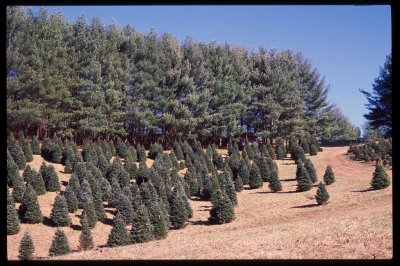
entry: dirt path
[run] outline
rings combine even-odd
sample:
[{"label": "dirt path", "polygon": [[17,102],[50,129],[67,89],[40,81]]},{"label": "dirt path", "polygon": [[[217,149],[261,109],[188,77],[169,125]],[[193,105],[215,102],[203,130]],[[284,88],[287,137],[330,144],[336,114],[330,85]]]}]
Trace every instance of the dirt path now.
[{"label": "dirt path", "polygon": [[[278,160],[279,174],[283,187],[281,193],[271,193],[265,182],[263,188],[255,190],[245,190],[237,194],[239,205],[235,210],[236,218],[234,222],[223,225],[209,225],[207,221],[211,204],[205,201],[190,201],[195,214],[186,228],[179,230],[171,230],[166,239],[146,243],[114,248],[98,248],[105,244],[111,225],[99,223],[92,232],[96,246],[94,250],[86,252],[77,252],[56,259],[230,259],[307,259],[324,258],[328,259],[365,258],[391,258],[393,253],[392,220],[392,187],[378,191],[364,191],[368,188],[374,169],[374,164],[351,161],[346,157],[347,147],[328,148],[311,158],[316,168],[318,179],[321,180],[327,164],[331,164],[337,181],[326,188],[331,196],[329,204],[321,207],[317,206],[315,201],[308,198],[316,193],[316,186],[310,191],[301,193],[295,192],[296,188],[295,173],[296,167],[292,160]],[[46,257],[55,229],[44,225],[23,225],[20,234],[7,237],[9,259],[16,259],[19,242],[25,229],[31,233],[36,249],[36,256]],[[70,228],[65,228],[72,248],[76,250],[80,231]],[[53,203],[55,194],[46,193],[41,200],[43,215],[49,215],[50,211],[45,211],[45,206]],[[73,223],[79,225],[78,218],[73,218]],[[391,179],[392,175],[391,169],[386,169]],[[108,213],[110,220],[112,215]]]}]

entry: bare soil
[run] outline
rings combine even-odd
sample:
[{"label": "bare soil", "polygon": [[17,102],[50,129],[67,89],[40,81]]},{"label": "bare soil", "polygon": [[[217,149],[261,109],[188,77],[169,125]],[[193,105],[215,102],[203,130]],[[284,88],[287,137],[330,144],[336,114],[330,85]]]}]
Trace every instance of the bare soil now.
[{"label": "bare soil", "polygon": [[[65,256],[56,257],[57,260],[96,260],[175,259],[389,259],[393,257],[392,187],[377,191],[368,191],[375,164],[349,160],[346,154],[348,147],[325,147],[318,155],[310,157],[316,169],[320,181],[327,165],[331,165],[337,181],[326,187],[331,197],[328,204],[324,206],[318,206],[312,196],[316,194],[317,184],[308,192],[296,192],[295,170],[296,166],[291,159],[277,160],[283,191],[276,193],[271,193],[266,182],[261,189],[250,190],[246,189],[238,194],[238,205],[235,209],[236,220],[228,224],[218,225],[210,225],[207,220],[211,206],[210,202],[192,199],[191,203],[194,213],[187,226],[180,230],[170,230],[166,239],[113,248],[104,247],[112,227],[113,209],[106,208],[107,216],[105,223],[98,222],[92,233],[95,245],[94,251],[77,252],[80,233],[79,217],[81,210],[71,215],[73,226],[63,228],[68,237],[73,253]],[[45,220],[44,224],[21,224],[21,231],[15,235],[7,236],[8,260],[16,260],[20,241],[25,231],[30,231],[35,247],[35,257],[40,258],[48,258],[48,253],[56,228],[47,224],[56,193],[50,192],[38,197]],[[65,190],[65,185],[71,175],[62,172],[64,166],[53,163]],[[43,159],[35,154],[33,162],[29,163],[33,169],[38,170]],[[385,168],[390,178],[392,178],[391,168]]]}]

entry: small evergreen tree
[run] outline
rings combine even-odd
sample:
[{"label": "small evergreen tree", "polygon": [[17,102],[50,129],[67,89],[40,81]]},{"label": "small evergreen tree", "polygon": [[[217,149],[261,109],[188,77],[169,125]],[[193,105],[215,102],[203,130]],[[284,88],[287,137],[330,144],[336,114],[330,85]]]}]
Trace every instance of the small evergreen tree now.
[{"label": "small evergreen tree", "polygon": [[50,248],[49,251],[49,255],[50,257],[64,255],[70,253],[71,251],[69,244],[68,239],[63,230],[57,229]]},{"label": "small evergreen tree", "polygon": [[19,215],[21,219],[23,222],[33,224],[42,222],[43,219],[39,204],[38,205],[38,200],[36,192],[30,184],[28,184],[24,193],[21,205],[19,207]]},{"label": "small evergreen tree", "polygon": [[236,192],[240,192],[242,191],[244,187],[243,186],[243,182],[241,177],[240,175],[240,173],[234,183]]},{"label": "small evergreen tree", "polygon": [[90,186],[90,184],[86,178],[85,177],[81,183],[81,187],[77,196],[78,196],[78,204],[79,208],[83,208],[84,205],[89,202],[92,203],[93,203],[93,197],[92,190]]},{"label": "small evergreen tree", "polygon": [[67,185],[66,189],[64,193],[64,196],[67,203],[68,212],[71,213],[73,213],[77,211],[78,209],[78,200],[74,191],[70,186],[71,185]]},{"label": "small evergreen tree", "polygon": [[291,156],[292,160],[297,161],[299,159],[303,161],[305,160],[305,154],[303,148],[296,144],[291,146]]},{"label": "small evergreen tree", "polygon": [[125,224],[120,214],[119,215],[118,213],[114,219],[114,224],[112,229],[108,237],[107,244],[107,246],[112,247],[120,246],[129,244],[130,242],[130,237],[128,232],[126,228],[125,229]]},{"label": "small evergreen tree", "polygon": [[239,171],[239,174],[242,180],[244,185],[250,184],[249,183],[250,174],[249,170],[249,166],[246,162],[245,160],[241,160]]},{"label": "small evergreen tree", "polygon": [[280,160],[284,159],[284,152],[282,148],[283,147],[278,146],[276,150],[276,159]]},{"label": "small evergreen tree", "polygon": [[59,191],[61,187],[57,174],[53,165],[50,165],[46,167],[46,168],[42,173],[41,171],[41,175],[44,181],[45,185],[47,191],[56,192],[54,191]]},{"label": "small evergreen tree", "polygon": [[309,175],[310,179],[313,183],[316,183],[317,181],[317,176],[316,171],[313,164],[310,159],[306,159],[304,165],[304,166],[306,169]]},{"label": "small evergreen tree", "polygon": [[24,193],[26,189],[26,186],[22,177],[17,173],[18,174],[13,177],[14,179],[12,180],[13,186],[13,188],[12,195],[15,201],[19,203],[22,202]]},{"label": "small evergreen tree", "polygon": [[179,190],[175,188],[171,193],[169,198],[170,210],[170,219],[171,227],[175,229],[179,229],[184,227],[188,218],[188,214],[187,209],[179,194]]},{"label": "small evergreen tree", "polygon": [[23,237],[20,243],[19,249],[19,253],[18,258],[21,260],[32,260],[34,252],[34,246],[33,241],[29,233],[27,232],[25,232]]},{"label": "small evergreen tree", "polygon": [[100,184],[100,188],[102,197],[102,200],[106,201],[107,200],[111,197],[112,189],[110,184],[106,178],[101,178]]},{"label": "small evergreen tree", "polygon": [[76,174],[73,173],[70,178],[68,184],[68,185],[71,189],[71,191],[72,189],[77,197],[78,197],[79,192],[81,189],[81,187],[78,179],[76,175]]},{"label": "small evergreen tree", "polygon": [[39,174],[35,171],[31,169],[29,165],[28,164],[23,173],[23,176],[29,184],[33,185],[32,186],[35,190],[37,195],[42,195],[46,193],[46,190],[44,181],[41,175]]},{"label": "small evergreen tree", "polygon": [[210,211],[210,215],[209,220],[212,223],[220,223],[218,224],[228,223],[234,220],[235,216],[234,215],[234,208],[229,198],[225,193],[220,190],[217,190],[215,196],[215,197],[212,202],[213,207]]},{"label": "small evergreen tree", "polygon": [[35,136],[32,140],[31,146],[32,152],[32,153],[36,155],[40,155],[41,153],[40,145],[37,137]]},{"label": "small evergreen tree", "polygon": [[79,237],[79,250],[88,250],[93,249],[94,245],[93,242],[93,238],[91,234],[87,217],[86,212],[82,212],[82,213],[80,221],[82,228],[81,233]]},{"label": "small evergreen tree", "polygon": [[26,164],[26,159],[23,151],[18,141],[14,139],[12,141],[11,139],[8,148],[14,160],[14,161],[20,170],[24,169]]},{"label": "small evergreen tree", "polygon": [[153,239],[153,228],[150,222],[147,209],[145,205],[143,204],[141,205],[140,205],[137,211],[137,215],[134,218],[132,222],[131,236],[130,239],[132,240],[129,242],[133,244],[138,243],[142,243],[147,242]]},{"label": "small evergreen tree", "polygon": [[17,234],[20,230],[20,224],[17,211],[16,211],[15,207],[15,203],[13,198],[9,193],[7,189],[7,235],[12,235]]},{"label": "small evergreen tree", "polygon": [[225,179],[225,191],[231,201],[232,205],[235,206],[238,204],[236,192],[231,176],[228,172],[223,174]]},{"label": "small evergreen tree", "polygon": [[310,156],[312,156],[317,155],[318,151],[317,147],[313,144],[311,144],[310,147]]},{"label": "small evergreen tree", "polygon": [[98,221],[102,221],[104,220],[106,216],[102,200],[102,197],[100,193],[97,194],[96,193],[93,199],[93,204]]},{"label": "small evergreen tree", "polygon": [[145,163],[147,159],[147,158],[146,154],[145,149],[142,145],[138,145],[137,150],[136,148],[137,152],[137,158],[139,162],[143,162]]},{"label": "small evergreen tree", "polygon": [[307,191],[311,189],[313,183],[312,183],[310,178],[306,169],[302,164],[298,164],[300,168],[298,177],[297,175],[296,177],[297,181],[297,190],[300,191]]},{"label": "small evergreen tree", "polygon": [[375,170],[373,174],[373,177],[371,182],[371,186],[373,190],[383,189],[389,186],[390,184],[390,182],[387,174],[382,166],[380,162],[379,161],[376,165]]},{"label": "small evergreen tree", "polygon": [[30,142],[25,139],[26,138],[21,138],[19,141],[25,157],[26,158],[26,162],[30,162],[33,161],[33,154]]},{"label": "small evergreen tree", "polygon": [[326,185],[330,185],[331,184],[335,181],[335,177],[331,167],[332,166],[328,165],[325,171],[323,178],[323,180]]},{"label": "small evergreen tree", "polygon": [[256,163],[259,169],[262,181],[267,182],[269,182],[271,173],[271,170],[266,159],[263,157],[259,157],[255,159],[255,163]]},{"label": "small evergreen tree", "polygon": [[121,193],[121,189],[119,183],[116,178],[113,178],[111,181],[111,187],[112,189],[110,197],[108,199],[108,203],[109,207],[116,207]]},{"label": "small evergreen tree", "polygon": [[277,192],[282,190],[282,186],[280,181],[276,170],[274,169],[272,169],[271,174],[269,185],[268,185],[272,192]]},{"label": "small evergreen tree", "polygon": [[83,212],[81,213],[85,212],[86,214],[89,228],[93,228],[95,227],[98,220],[98,218],[92,202],[88,202],[87,204],[86,202],[83,208]]},{"label": "small evergreen tree", "polygon": [[121,194],[117,204],[117,214],[118,212],[126,225],[130,224],[132,221],[134,212],[131,201],[128,197],[123,194]]},{"label": "small evergreen tree", "polygon": [[259,188],[263,186],[263,182],[261,178],[260,171],[256,163],[253,163],[252,167],[251,168],[249,180],[249,185],[251,189],[254,189]]},{"label": "small evergreen tree", "polygon": [[72,167],[71,163],[69,159],[68,158],[65,162],[64,172],[67,174],[71,174],[72,172]]},{"label": "small evergreen tree", "polygon": [[318,186],[317,192],[315,197],[318,204],[318,205],[322,205],[327,204],[330,197],[330,196],[327,191],[326,186],[323,182],[320,182],[320,184]]},{"label": "small evergreen tree", "polygon": [[173,148],[176,155],[176,158],[179,160],[184,160],[184,157],[180,143],[176,142],[174,144],[174,148]]},{"label": "small evergreen tree", "polygon": [[64,197],[59,195],[57,195],[55,199],[51,213],[51,219],[53,223],[57,226],[70,226],[71,222],[71,219],[68,212],[68,206],[66,201]]}]

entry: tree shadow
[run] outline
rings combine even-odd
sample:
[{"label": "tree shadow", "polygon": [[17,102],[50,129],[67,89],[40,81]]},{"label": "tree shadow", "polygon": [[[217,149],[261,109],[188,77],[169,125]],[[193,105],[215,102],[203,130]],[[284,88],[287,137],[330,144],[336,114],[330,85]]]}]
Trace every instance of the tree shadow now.
[{"label": "tree shadow", "polygon": [[113,226],[114,224],[114,220],[110,218],[106,217],[104,218],[100,221],[100,222],[106,225],[108,225]]},{"label": "tree shadow", "polygon": [[200,197],[193,197],[195,198],[191,198],[191,200],[196,201],[211,201],[209,199],[205,199]]},{"label": "tree shadow", "polygon": [[77,224],[73,224],[70,226],[73,230],[78,231],[82,230],[82,226]]},{"label": "tree shadow", "polygon": [[274,194],[272,193],[277,193],[279,192],[266,191],[260,192],[262,191],[256,191],[258,192],[250,193],[251,194],[272,194],[270,193]]},{"label": "tree shadow", "polygon": [[353,192],[366,192],[373,191],[373,189],[371,188],[365,188],[367,189],[356,190],[351,191]]},{"label": "tree shadow", "polygon": [[42,223],[47,226],[52,227],[57,227],[49,217],[44,216],[43,219]]},{"label": "tree shadow", "polygon": [[296,193],[300,193],[304,191],[300,191],[294,190],[296,191],[282,191],[278,193],[285,193],[289,194]]},{"label": "tree shadow", "polygon": [[318,204],[314,203],[313,204],[309,204],[297,206],[291,207],[292,208],[308,208],[320,206]]},{"label": "tree shadow", "polygon": [[297,163],[293,162],[289,162],[285,163],[282,163],[282,165],[294,165]]},{"label": "tree shadow", "polygon": [[189,221],[190,224],[195,225],[204,225],[208,226],[212,224],[208,221],[201,220],[197,220],[195,221]]},{"label": "tree shadow", "polygon": [[283,182],[296,181],[296,178],[291,178],[293,179],[287,178],[289,179],[282,179],[279,181]]},{"label": "tree shadow", "polygon": [[116,211],[114,210],[105,209],[105,212],[109,213],[113,215],[116,215]]},{"label": "tree shadow", "polygon": [[68,185],[68,181],[61,181],[61,183],[63,186],[67,186]]}]

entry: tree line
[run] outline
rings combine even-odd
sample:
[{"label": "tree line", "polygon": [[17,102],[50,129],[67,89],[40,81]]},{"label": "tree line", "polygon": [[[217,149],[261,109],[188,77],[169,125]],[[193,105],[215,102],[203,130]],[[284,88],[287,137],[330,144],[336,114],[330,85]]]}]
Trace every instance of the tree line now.
[{"label": "tree line", "polygon": [[137,143],[148,145],[157,141],[167,147],[172,146],[175,140],[184,141],[190,135],[196,136],[204,145],[221,143],[221,139],[236,139],[251,134],[262,138],[263,142],[280,137],[287,140],[291,137],[316,136],[326,139],[353,139],[357,137],[357,130],[337,107],[327,101],[328,86],[321,75],[302,54],[287,50],[281,51],[261,48],[251,51],[239,46],[212,42],[208,44],[198,42],[189,37],[182,43],[168,33],[158,34],[153,28],[147,33],[139,32],[129,24],[121,28],[115,22],[105,26],[99,17],[94,17],[89,21],[82,15],[71,23],[60,13],[50,14],[43,8],[36,13],[31,9],[9,5],[7,9],[7,133],[20,132],[26,136],[70,138],[79,143],[86,139],[114,140],[118,137]]}]

